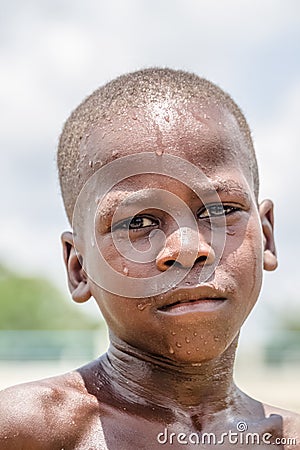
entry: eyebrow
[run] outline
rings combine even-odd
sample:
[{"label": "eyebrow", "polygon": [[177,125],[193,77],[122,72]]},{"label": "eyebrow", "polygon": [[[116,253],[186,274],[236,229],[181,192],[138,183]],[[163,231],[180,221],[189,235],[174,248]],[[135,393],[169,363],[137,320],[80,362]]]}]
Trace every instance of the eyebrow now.
[{"label": "eyebrow", "polygon": [[[97,216],[102,217],[111,216],[115,209],[122,203],[123,206],[129,208],[133,206],[138,207],[140,204],[141,210],[145,208],[145,202],[155,198],[156,200],[159,198],[163,199],[163,193],[157,190],[154,191],[152,187],[148,189],[144,189],[142,192],[133,190],[117,190],[109,192],[105,197],[98,200],[97,203]],[[101,208],[99,208],[99,204],[101,201]],[[152,208],[156,208],[153,205]]]},{"label": "eyebrow", "polygon": [[245,188],[242,184],[233,179],[228,179],[226,180],[220,180],[211,182],[211,186],[204,185],[203,187],[200,187],[201,192],[203,192],[205,196],[206,195],[212,194],[217,191],[217,194],[222,193],[227,193],[229,194],[236,193],[242,196],[247,200],[250,201],[251,197]]},{"label": "eyebrow", "polygon": [[[162,189],[149,188],[137,191],[133,189],[131,190],[123,190],[123,189],[111,191],[103,198],[97,199],[97,215],[103,217],[111,215],[117,206],[123,203],[124,207],[138,206],[140,204],[141,208],[144,206],[142,202],[148,201],[152,198],[159,199],[157,198],[163,199],[164,194]],[[212,197],[220,193],[230,194],[234,193],[243,198],[246,202],[250,202],[251,197],[243,185],[233,179],[213,181],[209,184],[205,183],[201,187],[201,183],[196,185],[197,191],[202,194],[198,198],[207,197]],[[101,201],[101,208],[99,208],[99,204]]]}]

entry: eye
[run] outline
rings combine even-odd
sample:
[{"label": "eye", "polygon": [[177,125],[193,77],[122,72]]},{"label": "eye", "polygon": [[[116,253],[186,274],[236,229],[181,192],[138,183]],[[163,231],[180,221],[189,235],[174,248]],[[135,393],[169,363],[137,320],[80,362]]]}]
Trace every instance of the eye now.
[{"label": "eye", "polygon": [[225,216],[240,210],[241,209],[235,206],[218,203],[216,204],[206,205],[205,207],[201,208],[199,212],[198,213],[198,218],[200,219],[215,218]]},{"label": "eye", "polygon": [[113,231],[118,230],[138,230],[147,228],[159,225],[159,221],[149,216],[134,216],[134,217],[118,223],[113,226],[112,229]]}]

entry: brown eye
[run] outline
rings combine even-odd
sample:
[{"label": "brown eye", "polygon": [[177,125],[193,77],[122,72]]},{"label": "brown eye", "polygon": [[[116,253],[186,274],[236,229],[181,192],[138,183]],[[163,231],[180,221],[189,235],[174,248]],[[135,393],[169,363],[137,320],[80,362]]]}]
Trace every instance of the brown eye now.
[{"label": "brown eye", "polygon": [[208,205],[201,209],[198,214],[198,218],[200,219],[215,218],[224,216],[239,210],[239,208],[229,205],[225,205],[221,203],[217,203],[219,204],[214,204]]},{"label": "brown eye", "polygon": [[159,224],[158,220],[148,216],[136,216],[134,217],[126,220],[116,224],[112,227],[112,231],[119,230],[138,230],[156,226]]},{"label": "brown eye", "polygon": [[149,227],[157,224],[157,222],[150,218],[149,217],[137,216],[132,219],[129,224],[129,229],[136,229]]}]

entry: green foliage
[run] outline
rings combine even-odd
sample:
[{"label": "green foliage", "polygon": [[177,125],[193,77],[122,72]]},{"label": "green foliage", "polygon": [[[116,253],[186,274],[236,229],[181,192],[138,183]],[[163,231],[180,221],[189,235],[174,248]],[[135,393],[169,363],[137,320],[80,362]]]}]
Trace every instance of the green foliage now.
[{"label": "green foliage", "polygon": [[295,307],[290,309],[281,310],[275,317],[277,325],[270,338],[266,343],[265,348],[265,359],[268,364],[276,365],[288,363],[289,364],[294,363],[299,364],[300,360],[300,309]]},{"label": "green foliage", "polygon": [[300,333],[300,313],[299,309],[295,311],[284,317],[282,321],[283,322],[282,325],[283,329],[289,332],[296,332]]},{"label": "green foliage", "polygon": [[98,328],[101,323],[100,315],[97,321],[78,310],[72,303],[68,303],[60,291],[46,279],[35,277],[30,278],[21,276],[11,272],[2,266],[0,266],[0,330],[77,330],[90,330]]}]

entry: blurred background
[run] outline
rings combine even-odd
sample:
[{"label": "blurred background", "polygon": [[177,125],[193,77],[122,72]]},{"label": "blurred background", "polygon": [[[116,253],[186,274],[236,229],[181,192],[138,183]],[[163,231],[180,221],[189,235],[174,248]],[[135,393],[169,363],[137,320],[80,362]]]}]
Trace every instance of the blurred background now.
[{"label": "blurred background", "polygon": [[87,305],[73,305],[67,290],[59,238],[62,231],[69,228],[61,201],[55,164],[56,147],[63,124],[73,108],[97,87],[122,73],[149,66],[166,66],[192,71],[213,81],[231,94],[243,110],[251,126],[260,168],[261,182],[261,198],[270,197],[275,201],[276,235],[280,266],[275,273],[267,273],[259,302],[243,329],[236,369],[236,379],[240,386],[253,396],[273,404],[300,411],[299,379],[300,365],[300,261],[298,193],[300,185],[298,172],[300,135],[299,128],[300,77],[300,3],[296,0],[109,0],[59,0],[13,0],[9,2],[1,0],[0,31],[1,66],[0,75],[1,150],[0,171],[1,195],[0,232],[0,388],[16,383],[64,372],[98,356],[107,347],[107,333],[99,312],[92,302]]}]

